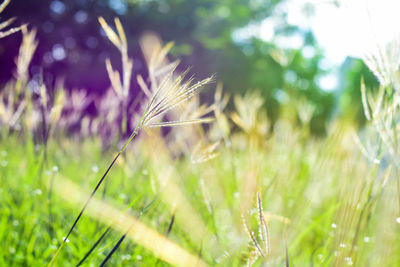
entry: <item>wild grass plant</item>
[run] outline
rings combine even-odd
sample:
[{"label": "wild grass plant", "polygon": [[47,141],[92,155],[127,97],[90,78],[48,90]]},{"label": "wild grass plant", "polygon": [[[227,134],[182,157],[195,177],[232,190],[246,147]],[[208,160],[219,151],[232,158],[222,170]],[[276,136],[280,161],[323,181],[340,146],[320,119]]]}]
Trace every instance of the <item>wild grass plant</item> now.
[{"label": "wild grass plant", "polygon": [[[14,17],[13,17],[9,19],[0,23],[0,39],[8,36],[19,31],[27,25],[17,26],[19,27],[14,27],[7,29],[7,27],[8,27],[15,22],[16,18]],[[0,5],[0,15],[8,5],[10,2],[10,0],[4,0]]]},{"label": "wild grass plant", "polygon": [[[87,201],[84,204],[82,209],[73,223],[49,265],[52,265],[59,252],[66,243],[68,239],[89,203],[107,176],[109,172],[122,153],[124,153],[129,144],[141,130],[146,128],[184,125],[196,123],[208,122],[210,120],[198,118],[189,120],[153,122],[158,118],[162,118],[167,112],[186,101],[198,93],[201,88],[212,81],[212,78],[207,78],[192,85],[193,77],[185,81],[186,72],[173,80],[172,79],[176,66],[173,66],[171,71],[166,74],[153,92],[150,93],[148,101],[138,122],[137,125],[127,140],[115,156],[95,187]],[[118,73],[112,70],[109,59],[106,63],[110,79],[117,93],[119,92],[122,102],[123,110],[125,107],[123,99],[127,97],[129,86],[132,66],[132,62],[127,57],[127,47],[126,38],[122,27],[118,19],[115,20],[119,36],[107,25],[102,17],[99,20],[108,37],[121,51],[124,73],[124,82],[122,87],[120,80]],[[161,51],[160,55],[157,54],[158,60],[165,56],[165,52]],[[123,124],[127,121],[123,115]],[[122,111],[124,115],[126,110]]]},{"label": "wild grass plant", "polygon": [[[329,123],[327,137],[314,137],[309,130],[310,119],[314,109],[305,100],[295,101],[281,114],[291,114],[296,109],[301,124],[290,116],[282,116],[273,127],[268,119],[263,98],[258,92],[233,96],[233,111],[225,111],[230,97],[222,91],[222,83],[218,83],[213,102],[209,106],[199,104],[198,94],[200,89],[215,79],[210,78],[194,83],[187,71],[178,72],[178,62],[167,60],[172,43],[163,46],[155,34],[147,34],[140,41],[149,71],[148,79],[138,75],[135,80],[142,89],[141,116],[130,118],[126,99],[131,93],[129,87],[133,62],[128,58],[125,33],[119,20],[115,20],[116,31],[101,18],[100,23],[110,41],[121,51],[122,76],[106,60],[106,65],[113,91],[123,115],[119,128],[118,150],[112,141],[110,149],[104,149],[102,136],[96,133],[97,125],[108,122],[95,119],[86,123],[91,126],[91,133],[82,133],[80,139],[67,138],[62,132],[68,130],[68,120],[76,121],[85,101],[69,103],[69,98],[84,99],[78,92],[66,93],[59,84],[55,95],[42,83],[35,84],[26,70],[37,45],[34,30],[22,29],[23,40],[17,62],[17,75],[0,92],[0,204],[0,266],[7,266],[95,266],[100,265],[137,266],[278,266],[398,266],[400,246],[400,199],[398,131],[398,69],[393,67],[394,49],[383,50],[380,54],[368,55],[369,65],[382,83],[378,91],[363,87],[362,92],[366,117],[370,122],[363,132],[356,132],[337,118]],[[133,121],[136,126],[126,139],[122,129],[128,130]],[[101,196],[97,192],[107,179],[107,192]],[[77,105],[74,113],[68,114],[69,105]],[[173,127],[169,132],[161,132],[159,127]],[[197,123],[208,122],[207,130]]]}]

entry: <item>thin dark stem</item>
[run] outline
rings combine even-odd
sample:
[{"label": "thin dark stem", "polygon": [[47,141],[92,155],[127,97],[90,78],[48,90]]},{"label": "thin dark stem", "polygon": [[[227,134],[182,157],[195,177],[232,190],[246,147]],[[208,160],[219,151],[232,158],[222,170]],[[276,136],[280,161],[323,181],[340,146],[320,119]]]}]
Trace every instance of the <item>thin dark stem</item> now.
[{"label": "thin dark stem", "polygon": [[288,267],[290,266],[289,256],[288,247],[286,236],[285,237],[285,266]]},{"label": "thin dark stem", "polygon": [[[166,236],[170,236],[169,235],[173,227],[175,220],[175,212],[173,212],[171,218],[168,228],[166,232]],[[158,266],[160,263],[160,259],[156,259],[158,260],[156,261],[155,266]]]},{"label": "thin dark stem", "polygon": [[173,213],[166,233],[167,237],[170,233],[174,224],[175,218],[175,213]]},{"label": "thin dark stem", "polygon": [[125,238],[130,229],[129,228],[118,241],[117,243],[112,249],[100,265],[100,267],[103,267],[108,261],[115,252],[119,247],[122,242]]},{"label": "thin dark stem", "polygon": [[120,151],[115,157],[105,172],[102,177],[97,184],[95,188],[86,202],[83,207],[73,224],[65,238],[63,240],[60,246],[53,257],[48,266],[51,266],[58,254],[62,248],[66,243],[69,237],[86,208],[96,192],[104,180],[108,173],[119,157],[121,153]]},{"label": "thin dark stem", "polygon": [[50,180],[50,182],[48,196],[48,203],[49,221],[49,231],[51,236],[53,237],[54,233],[53,222],[52,202],[52,194],[54,181],[55,177],[55,173],[53,171]]},{"label": "thin dark stem", "polygon": [[[82,259],[76,266],[80,266],[88,257],[93,251],[100,243],[102,240],[111,229],[113,225],[109,225],[105,231],[101,236],[95,243],[91,248],[85,255]],[[153,203],[154,203],[157,198],[156,196],[151,202],[141,209],[141,210],[138,216],[139,217],[148,210]],[[132,205],[131,205],[126,209],[128,210]],[[129,230],[126,232],[127,233]]]},{"label": "thin dark stem", "polygon": [[107,190],[107,186],[108,182],[106,180],[104,183],[102,195],[102,199],[104,200],[106,196]]},{"label": "thin dark stem", "polygon": [[147,113],[147,108],[142,115],[142,116],[134,130],[128,139],[122,147],[111,163],[102,177],[97,184],[95,188],[91,194],[89,198],[84,205],[84,206],[77,217],[69,231],[67,235],[63,240],[63,241],[54,255],[48,265],[49,266],[51,266],[55,260],[57,256],[63,247],[66,243],[68,239],[68,238],[72,232],[80,218],[91,200],[106,177],[108,173],[115,163],[116,161],[119,157],[125,150],[129,144],[135,137],[136,136],[143,125],[144,121],[144,119]]},{"label": "thin dark stem", "polygon": [[93,197],[104,180],[106,176],[120,155],[120,153],[118,153],[113,160],[102,177],[97,184],[95,188],[91,194],[89,198],[86,202],[84,206],[80,212],[78,216],[74,222],[68,233],[63,242],[65,243],[68,238],[72,232],[76,225],[83,213],[90,201]]},{"label": "thin dark stem", "polygon": [[111,226],[109,226],[100,237],[90,249],[76,266],[78,267],[78,266],[82,265],[82,264],[89,256],[93,251],[100,243],[102,240],[107,234],[111,229]]}]

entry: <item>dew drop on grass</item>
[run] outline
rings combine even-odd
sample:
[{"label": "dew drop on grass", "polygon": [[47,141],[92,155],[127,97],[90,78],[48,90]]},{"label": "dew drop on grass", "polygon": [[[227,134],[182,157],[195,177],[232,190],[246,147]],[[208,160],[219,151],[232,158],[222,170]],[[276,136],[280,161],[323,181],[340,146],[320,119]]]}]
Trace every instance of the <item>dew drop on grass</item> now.
[{"label": "dew drop on grass", "polygon": [[9,247],[9,250],[10,254],[14,254],[16,251],[17,250],[13,247]]},{"label": "dew drop on grass", "polygon": [[125,254],[121,256],[121,260],[124,261],[130,260],[131,259],[131,255],[127,254]]},{"label": "dew drop on grass", "polygon": [[92,172],[96,173],[100,170],[99,169],[97,165],[93,165],[92,168]]},{"label": "dew drop on grass", "polygon": [[351,258],[351,257],[346,257],[345,260],[346,264],[350,266],[354,265],[353,264],[353,262]]},{"label": "dew drop on grass", "polygon": [[364,240],[365,243],[369,243],[370,241],[370,237],[366,236],[365,236],[363,240]]},{"label": "dew drop on grass", "polygon": [[344,248],[347,246],[343,243],[341,243],[340,242],[339,247]]},{"label": "dew drop on grass", "polygon": [[58,172],[59,169],[58,166],[53,166],[52,170],[53,170],[54,173]]},{"label": "dew drop on grass", "polygon": [[71,241],[68,239],[66,239],[66,237],[61,238],[64,240],[62,241],[66,241],[64,242],[68,243]]},{"label": "dew drop on grass", "polygon": [[142,260],[142,256],[141,255],[137,255],[136,257],[136,261],[137,260],[141,261]]},{"label": "dew drop on grass", "polygon": [[19,221],[18,220],[14,220],[13,223],[14,228],[15,227],[19,225]]},{"label": "dew drop on grass", "polygon": [[42,190],[40,189],[36,189],[31,193],[34,195],[42,195]]},{"label": "dew drop on grass", "polygon": [[333,224],[332,222],[331,227],[335,229],[337,228],[337,225],[334,223]]},{"label": "dew drop on grass", "polygon": [[400,224],[400,218],[399,216],[396,220],[396,222]]}]

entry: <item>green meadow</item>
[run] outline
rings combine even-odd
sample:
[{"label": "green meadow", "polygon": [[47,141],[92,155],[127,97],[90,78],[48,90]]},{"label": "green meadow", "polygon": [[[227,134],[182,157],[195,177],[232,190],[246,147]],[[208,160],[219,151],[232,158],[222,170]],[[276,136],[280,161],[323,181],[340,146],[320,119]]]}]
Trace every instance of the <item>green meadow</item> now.
[{"label": "green meadow", "polygon": [[[393,59],[399,58],[398,49],[386,49],[382,54],[366,56],[365,64],[378,79],[375,87],[361,81],[360,102],[365,122],[361,126],[347,116],[334,115],[325,121],[323,133],[314,133],[313,117],[319,110],[306,98],[291,99],[281,105],[279,115],[272,119],[268,114],[268,101],[259,89],[242,93],[228,92],[217,74],[198,80],[192,70],[185,71],[170,55],[173,43],[164,44],[152,34],[140,39],[148,71],[148,78],[132,72],[134,63],[128,56],[127,34],[118,18],[111,24],[100,16],[99,24],[121,58],[119,63],[107,60],[105,65],[111,86],[110,93],[104,98],[105,108],[100,115],[85,114],[83,106],[90,94],[68,91],[60,81],[51,86],[41,82],[33,92],[28,67],[38,45],[35,30],[25,24],[6,30],[11,20],[0,25],[0,37],[15,38],[20,35],[22,40],[16,61],[15,74],[0,90],[0,266],[400,266],[400,228],[399,131],[400,103],[398,65],[393,69]],[[131,79],[141,91],[132,95],[130,88]],[[400,41],[393,41],[392,47],[400,47]],[[72,128],[77,120],[80,124],[77,130]]]}]

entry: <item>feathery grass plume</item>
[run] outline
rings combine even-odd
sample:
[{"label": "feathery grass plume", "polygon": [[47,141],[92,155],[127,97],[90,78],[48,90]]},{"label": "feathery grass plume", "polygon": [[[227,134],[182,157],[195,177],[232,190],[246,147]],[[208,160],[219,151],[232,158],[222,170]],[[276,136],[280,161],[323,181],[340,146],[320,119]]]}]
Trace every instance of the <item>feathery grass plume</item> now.
[{"label": "feathery grass plume", "polygon": [[144,55],[146,62],[148,70],[151,88],[154,92],[158,86],[160,81],[164,76],[172,71],[179,62],[179,60],[169,62],[167,58],[168,52],[170,51],[174,44],[172,41],[163,46],[160,37],[156,34],[151,32],[147,32],[142,35],[139,41],[141,49]]},{"label": "feathery grass plume", "polygon": [[[11,28],[5,31],[2,31],[7,27],[9,26],[17,19],[14,17],[0,23],[0,39],[19,31],[24,27],[27,25],[24,25],[16,27]],[[11,1],[12,0],[4,0],[0,5],[0,14],[3,12],[6,7]]]},{"label": "feathery grass plume", "polygon": [[[400,148],[398,140],[399,136],[399,123],[398,118],[400,115],[400,93],[396,90],[390,90],[390,88],[381,85],[378,92],[374,95],[366,92],[365,86],[361,86],[362,92],[361,90],[362,95],[364,111],[367,118],[370,121],[374,128],[375,133],[369,130],[369,144],[376,143],[376,134],[385,146],[383,148],[389,152],[392,158],[392,161],[396,168],[400,169],[400,165],[397,160],[400,156]],[[378,147],[374,150],[379,152],[383,155],[382,147]],[[365,149],[361,150],[365,155]],[[377,152],[375,152],[375,160],[376,158]]]},{"label": "feathery grass plume", "polygon": [[15,94],[14,86],[12,83],[8,83],[5,87],[0,93],[0,125],[7,127],[10,131],[15,128],[19,128],[17,124],[24,112],[27,104],[25,99],[18,101],[18,97]]},{"label": "feathery grass plume", "polygon": [[361,93],[363,108],[365,116],[368,121],[371,120],[371,116],[370,107],[369,109],[366,93],[366,88],[364,80],[364,79],[362,76],[361,83]]},{"label": "feathery grass plume", "polygon": [[[169,149],[173,155],[178,156],[187,155],[191,155],[193,150],[199,142],[199,140],[204,140],[201,142],[206,143],[207,137],[205,133],[204,128],[199,125],[196,127],[185,127],[181,129],[179,128],[172,129],[165,137],[165,141]],[[200,118],[207,123],[212,123],[214,120],[212,112],[214,108],[214,105],[208,105],[204,104],[200,105],[200,99],[198,95],[194,95],[189,101],[187,101],[172,111],[168,113],[169,120],[174,121],[187,121],[196,120]]]},{"label": "feathery grass plume", "polygon": [[28,77],[28,68],[31,61],[34,53],[35,53],[38,43],[36,39],[36,29],[29,30],[28,31],[27,26],[23,26],[21,29],[23,36],[22,43],[20,46],[19,53],[18,57],[16,61],[17,69],[17,76],[23,83],[24,86],[27,81]]},{"label": "feathery grass plume", "polygon": [[54,98],[53,104],[49,112],[49,116],[48,120],[49,124],[48,132],[49,132],[48,136],[52,136],[56,128],[58,122],[60,118],[66,102],[66,95],[65,91],[61,82],[60,82],[58,83],[57,83],[55,88],[56,90]]},{"label": "feathery grass plume", "polygon": [[301,98],[297,106],[298,111],[298,115],[303,125],[309,125],[310,122],[313,116],[315,110],[315,106],[304,98]]},{"label": "feathery grass plume", "polygon": [[[154,254],[155,256],[168,263],[175,266],[207,266],[207,264],[197,257],[184,249],[164,236],[147,226],[139,220],[108,203],[94,198],[92,203],[88,208],[88,214],[92,217],[104,223],[109,224],[116,230],[124,234],[126,233],[126,237],[132,240],[136,243],[142,246]],[[68,202],[75,205],[80,205],[84,203],[88,195],[81,188],[69,181],[61,178],[55,186],[55,191]]]},{"label": "feathery grass plume", "polygon": [[244,131],[249,133],[254,131],[258,131],[259,123],[258,117],[260,113],[260,110],[264,103],[264,100],[258,92],[248,92],[244,97],[238,96],[234,96],[234,102],[236,110],[231,116],[232,121],[244,130]]},{"label": "feathery grass plume", "polygon": [[[114,157],[110,164],[96,185],[90,196],[79,213],[68,232],[49,264],[49,266],[53,264],[56,258],[77,224],[86,208],[113,166],[120,156],[135,137],[142,129],[150,127],[167,127],[209,122],[210,118],[173,121],[167,121],[155,122],[155,120],[160,119],[169,111],[187,101],[199,93],[200,90],[206,85],[213,81],[213,77],[210,77],[193,84],[193,77],[185,80],[186,72],[173,79],[173,75],[177,65],[174,65],[174,68],[166,76],[155,91],[153,91],[135,128],[132,132],[128,139]],[[110,30],[107,24],[103,25],[104,23],[100,18],[100,22],[107,31],[110,39],[116,46],[120,45],[121,39],[116,38],[116,34]]]},{"label": "feathery grass plume", "polygon": [[359,150],[365,158],[369,160],[371,164],[378,164],[380,163],[380,159],[382,156],[382,145],[376,141],[379,141],[379,134],[376,133],[375,129],[368,127],[367,126],[365,135],[362,141],[355,131],[352,131],[352,136],[355,144],[358,146]]},{"label": "feathery grass plume", "polygon": [[268,132],[269,128],[269,123],[265,109],[263,107],[265,101],[259,91],[249,92],[243,96],[234,96],[234,102],[236,111],[231,114],[231,118],[234,123],[238,126],[247,134],[249,145],[253,149],[260,147]]},{"label": "feathery grass plume", "polygon": [[258,218],[259,230],[259,234],[260,238],[263,243],[263,246],[265,251],[268,256],[269,252],[269,237],[267,223],[264,217],[261,198],[259,192],[257,192],[257,202]]},{"label": "feathery grass plume", "polygon": [[10,0],[5,0],[1,3],[3,4],[0,4],[0,15],[6,7],[10,2]]},{"label": "feathery grass plume", "polygon": [[257,198],[256,198],[258,217],[257,216],[258,228],[258,234],[260,242],[258,240],[255,234],[250,228],[244,215],[242,213],[242,217],[244,228],[250,239],[254,248],[252,250],[257,254],[251,253],[248,259],[248,265],[251,266],[252,262],[254,262],[258,257],[262,257],[265,261],[270,252],[269,236],[267,223],[265,218],[262,206],[262,201],[259,192],[257,192]]},{"label": "feathery grass plume", "polygon": [[106,68],[113,88],[117,94],[121,104],[122,112],[122,119],[121,128],[123,134],[128,127],[128,115],[127,104],[130,86],[131,77],[132,75],[133,61],[128,58],[128,46],[126,36],[120,20],[116,17],[114,20],[117,31],[117,33],[113,31],[109,25],[106,22],[103,17],[99,17],[99,22],[102,28],[111,42],[118,48],[121,54],[122,66],[122,75],[120,75],[118,71],[114,70],[109,59],[106,59]]},{"label": "feathery grass plume", "polygon": [[24,126],[26,126],[28,130],[32,130],[38,125],[35,125],[33,117],[38,116],[38,113],[34,109],[34,104],[32,98],[32,90],[22,90],[27,87],[29,78],[29,73],[28,69],[31,62],[33,56],[36,50],[38,43],[36,39],[36,29],[28,30],[26,25],[24,25],[21,30],[22,32],[22,42],[19,48],[19,52],[18,56],[16,60],[17,70],[16,76],[17,80],[16,82],[15,89],[16,98],[24,99],[26,106],[24,110]]},{"label": "feathery grass plume", "polygon": [[230,133],[231,131],[227,116],[223,112],[227,105],[231,96],[227,93],[223,94],[223,86],[221,82],[218,82],[216,90],[214,96],[214,112],[216,120],[216,124],[215,125],[218,131],[224,140],[227,146],[231,146]]},{"label": "feathery grass plume", "polygon": [[199,90],[204,86],[210,83],[214,80],[213,76],[210,77],[193,84],[193,78],[189,78],[185,82],[185,78],[187,71],[179,75],[176,79],[172,80],[172,77],[177,64],[173,70],[167,75],[156,90],[152,94],[145,108],[141,122],[143,127],[159,127],[183,125],[198,123],[203,123],[210,122],[212,118],[197,118],[186,120],[154,122],[159,118],[160,118],[169,111],[187,101],[199,93]]},{"label": "feathery grass plume", "polygon": [[[30,63],[37,46],[37,41],[35,40],[36,32],[35,30],[28,31],[26,25],[22,25],[22,31],[23,35],[22,42],[19,49],[19,53],[16,61],[17,67],[17,71],[16,75],[17,81],[10,80],[0,94],[0,122],[7,126],[10,131],[17,129],[21,129],[24,127],[19,122],[25,120],[25,126],[33,125],[35,122],[35,118],[28,122],[27,118],[30,117],[33,103],[32,102],[30,89],[23,91],[20,89],[26,87],[28,79],[28,67]],[[28,127],[28,130],[33,129]]]},{"label": "feathery grass plume", "polygon": [[[150,89],[146,84],[142,77],[138,75],[137,80],[140,87],[149,100],[148,104],[149,114],[148,118],[144,119],[144,125],[163,113],[171,110],[177,106],[192,103],[188,101],[194,99],[198,93],[198,88],[213,81],[215,77],[211,76],[191,86],[194,77],[186,78],[189,69],[176,76],[175,71],[179,64],[179,61],[175,61],[170,64],[166,57],[173,45],[172,41],[163,46],[158,36],[152,33],[146,33],[140,40],[141,48],[145,57],[149,72]],[[202,117],[212,111],[212,107],[201,106],[194,109],[185,108],[181,119],[162,123],[155,123],[148,127],[161,127],[181,124],[183,125],[197,121]],[[212,122],[212,117],[200,119],[205,123]]]},{"label": "feathery grass plume", "polygon": [[217,141],[212,144],[205,145],[200,142],[195,147],[191,156],[191,161],[194,163],[201,163],[205,162],[214,158],[219,154],[216,150],[221,143],[222,142]]},{"label": "feathery grass plume", "polygon": [[[41,117],[42,125],[40,126],[36,125],[36,128],[41,128],[42,132],[42,136],[44,145],[46,146],[49,139],[53,134],[55,130],[65,104],[66,100],[65,94],[65,90],[63,86],[62,81],[58,80],[56,83],[54,91],[54,97],[50,98],[51,93],[49,93],[49,90],[44,83],[41,84],[39,90],[39,98],[40,106],[34,108],[39,110]],[[30,116],[27,115],[25,124],[29,124]],[[32,128],[27,127],[32,131],[38,130],[31,126]]]},{"label": "feathery grass plume", "polygon": [[387,86],[391,85],[395,86],[396,90],[400,90],[399,83],[399,75],[398,75],[400,60],[400,35],[397,36],[386,45],[386,47],[382,47],[377,42],[377,52],[368,52],[364,55],[363,59],[366,64],[369,68],[375,75],[379,81],[382,86]]},{"label": "feathery grass plume", "polygon": [[[162,83],[164,77],[176,67],[179,61],[175,61],[171,62],[167,57],[168,53],[173,47],[173,43],[171,42],[164,45],[158,35],[148,32],[141,36],[140,41],[140,45],[144,55],[149,71],[149,78],[150,86],[148,86],[142,77],[138,76],[138,83],[146,96],[150,96],[151,92],[157,90],[156,86]],[[193,147],[197,144],[199,139],[205,139],[204,130],[200,125],[196,127],[187,127],[178,130],[173,128],[165,137],[166,142],[170,150],[174,155],[178,156],[191,154]],[[189,121],[201,118],[206,122],[212,122],[212,117],[210,116],[216,106],[213,104],[209,106],[204,104],[200,105],[199,95],[195,95],[190,100],[183,103],[180,106],[168,113],[168,116],[171,121]],[[175,74],[173,78],[174,79],[178,78]],[[172,87],[172,84],[167,85]]]}]

